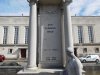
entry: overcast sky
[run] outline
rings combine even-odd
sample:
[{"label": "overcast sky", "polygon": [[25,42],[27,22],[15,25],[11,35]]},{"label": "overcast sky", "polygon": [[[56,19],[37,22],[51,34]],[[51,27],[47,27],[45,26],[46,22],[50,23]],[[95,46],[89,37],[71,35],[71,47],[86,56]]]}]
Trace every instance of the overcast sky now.
[{"label": "overcast sky", "polygon": [[[100,16],[100,0],[73,0],[73,1],[70,5],[71,15],[73,16],[77,15],[75,16]],[[24,16],[28,16],[29,14],[29,5],[27,1],[28,0],[0,0],[0,16],[21,16],[23,13]]]}]

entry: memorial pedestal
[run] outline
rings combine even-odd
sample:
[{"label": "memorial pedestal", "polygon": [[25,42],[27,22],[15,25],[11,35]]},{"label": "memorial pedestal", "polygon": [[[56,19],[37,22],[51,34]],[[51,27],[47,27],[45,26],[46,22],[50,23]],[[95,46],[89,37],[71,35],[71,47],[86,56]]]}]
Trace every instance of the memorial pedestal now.
[{"label": "memorial pedestal", "polygon": [[[28,0],[30,7],[30,11],[29,28],[29,33],[28,52],[28,63],[27,68],[25,68],[17,73],[19,75],[69,75],[81,75],[80,71],[80,68],[78,72],[75,71],[77,70],[73,70],[74,73],[72,74],[71,70],[72,70],[74,66],[73,65],[75,64],[69,64],[69,68],[67,68],[67,71],[64,69],[62,69],[66,67],[68,63],[67,62],[68,59],[66,59],[68,54],[68,51],[73,53],[73,42],[72,29],[71,18],[69,10],[69,6],[68,5],[73,1],[71,0]],[[76,69],[79,68],[79,64],[77,68],[76,64],[75,67]],[[80,74],[76,74],[79,72]],[[71,57],[70,54],[69,57]],[[73,56],[72,60],[74,58]],[[68,70],[68,74],[65,73],[67,73]],[[67,52],[66,54],[64,53]]]}]

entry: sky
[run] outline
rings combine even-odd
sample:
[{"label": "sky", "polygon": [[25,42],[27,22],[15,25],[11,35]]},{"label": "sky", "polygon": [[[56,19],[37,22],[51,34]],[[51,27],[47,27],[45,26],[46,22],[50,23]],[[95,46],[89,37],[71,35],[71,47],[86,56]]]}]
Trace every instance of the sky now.
[{"label": "sky", "polygon": [[[76,16],[74,15],[79,16],[100,16],[100,0],[73,0],[73,1],[70,5],[71,16]],[[27,1],[28,0],[0,0],[0,16],[21,16],[23,14],[25,16],[29,16],[29,5]]]}]

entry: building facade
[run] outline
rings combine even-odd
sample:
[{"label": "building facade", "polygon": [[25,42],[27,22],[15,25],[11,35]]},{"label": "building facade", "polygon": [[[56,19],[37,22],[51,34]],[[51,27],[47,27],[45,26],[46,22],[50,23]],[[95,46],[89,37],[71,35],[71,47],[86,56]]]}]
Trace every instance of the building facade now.
[{"label": "building facade", "polygon": [[0,16],[0,54],[2,54],[6,56],[6,58],[10,58],[9,59],[13,58],[17,59],[18,58],[27,58],[27,44],[28,40],[27,42],[28,38],[28,25],[29,21],[28,17],[16,16],[10,17],[12,16],[6,17],[2,16],[1,18]]},{"label": "building facade", "polygon": [[[28,42],[28,33],[29,17],[27,16],[1,16],[0,19],[0,54],[2,54],[6,56],[6,57],[10,59],[11,58],[15,59],[22,58],[27,58],[27,54],[28,50],[27,46]],[[74,48],[74,52],[76,56],[83,56],[89,54],[96,54],[100,55],[100,28],[99,30],[100,26],[100,17],[92,16],[73,16],[72,18],[73,34]]]},{"label": "building facade", "polygon": [[95,17],[97,16],[89,16],[85,17],[87,16],[80,17],[74,16],[76,17],[72,17],[73,31],[74,43],[74,47],[75,45],[74,51],[77,56],[81,56],[89,54],[96,54],[100,55],[100,29],[99,31],[100,25],[99,26],[100,22],[100,17],[99,16]]}]

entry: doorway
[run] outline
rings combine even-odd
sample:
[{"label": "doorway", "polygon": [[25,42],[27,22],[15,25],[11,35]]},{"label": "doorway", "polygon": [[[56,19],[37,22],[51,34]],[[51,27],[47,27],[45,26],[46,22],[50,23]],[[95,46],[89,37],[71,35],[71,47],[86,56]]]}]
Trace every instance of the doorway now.
[{"label": "doorway", "polygon": [[27,49],[23,48],[19,50],[21,50],[21,58],[26,58],[26,50]]},{"label": "doorway", "polygon": [[76,57],[77,55],[77,48],[74,48],[74,53]]}]

